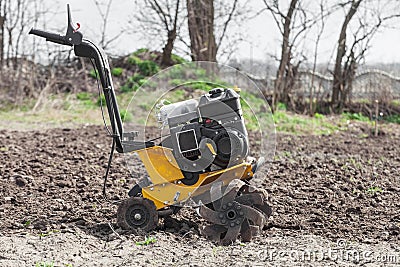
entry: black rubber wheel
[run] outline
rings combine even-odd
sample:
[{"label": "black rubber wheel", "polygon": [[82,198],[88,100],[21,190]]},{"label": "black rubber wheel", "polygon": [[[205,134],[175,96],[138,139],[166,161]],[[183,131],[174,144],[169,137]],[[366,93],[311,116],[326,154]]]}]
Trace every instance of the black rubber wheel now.
[{"label": "black rubber wheel", "polygon": [[151,200],[140,197],[130,197],[122,202],[119,207],[117,213],[117,222],[120,227],[126,230],[135,230],[139,229],[145,231],[150,231],[156,228],[158,224],[158,213],[155,205]]}]

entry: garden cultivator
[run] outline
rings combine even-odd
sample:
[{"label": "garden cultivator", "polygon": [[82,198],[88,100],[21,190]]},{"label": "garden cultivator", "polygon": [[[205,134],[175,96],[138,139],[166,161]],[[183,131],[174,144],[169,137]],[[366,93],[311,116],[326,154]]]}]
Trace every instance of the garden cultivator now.
[{"label": "garden cultivator", "polygon": [[164,217],[178,212],[180,207],[189,205],[196,208],[198,212],[209,224],[201,229],[202,234],[225,245],[232,243],[239,237],[244,241],[250,241],[263,227],[272,211],[266,202],[267,196],[265,192],[251,186],[249,182],[264,161],[261,156],[258,161],[249,158],[249,142],[240,101],[240,91],[236,88],[215,88],[195,99],[160,105],[157,117],[162,126],[168,131],[168,135],[162,137],[160,142],[138,140],[138,131],[128,132],[124,131],[116,98],[109,65],[105,53],[92,42],[83,38],[81,33],[74,29],[68,6],[68,26],[65,36],[32,29],[29,33],[43,37],[48,41],[73,47],[76,56],[91,58],[97,71],[104,94],[112,130],[113,145],[106,175],[107,176],[114,148],[120,153],[137,153],[144,165],[148,175],[132,187],[128,194],[129,198],[123,201],[118,208],[117,217],[117,224],[124,229],[138,229],[149,231],[156,228],[160,217]]}]

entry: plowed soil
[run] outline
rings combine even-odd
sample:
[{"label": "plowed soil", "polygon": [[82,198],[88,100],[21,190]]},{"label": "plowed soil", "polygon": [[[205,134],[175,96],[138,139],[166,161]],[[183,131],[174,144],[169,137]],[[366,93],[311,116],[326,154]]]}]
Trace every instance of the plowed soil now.
[{"label": "plowed soil", "polygon": [[0,266],[32,266],[41,261],[54,262],[56,266],[120,266],[151,265],[202,266],[216,264],[220,266],[267,265],[311,265],[315,266],[328,265],[377,264],[377,259],[361,259],[358,263],[351,260],[331,259],[300,261],[283,255],[270,259],[266,251],[294,248],[301,251],[322,246],[331,246],[340,240],[345,240],[348,246],[393,254],[400,265],[400,127],[389,124],[378,137],[371,136],[369,124],[356,124],[343,131],[327,136],[309,136],[277,135],[277,150],[268,173],[255,179],[251,182],[269,192],[269,202],[274,212],[264,229],[262,235],[247,244],[236,243],[228,247],[219,247],[198,234],[198,225],[204,223],[192,209],[186,207],[166,222],[161,221],[158,229],[151,233],[158,241],[146,247],[135,245],[135,241],[144,240],[144,235],[125,232],[118,228],[115,216],[119,201],[127,197],[127,193],[136,179],[147,174],[137,158],[137,170],[130,174],[121,155],[115,155],[107,188],[108,201],[102,198],[103,177],[106,167],[111,139],[106,136],[103,128],[96,126],[87,126],[65,129],[45,129],[38,131],[18,131],[0,130]]}]

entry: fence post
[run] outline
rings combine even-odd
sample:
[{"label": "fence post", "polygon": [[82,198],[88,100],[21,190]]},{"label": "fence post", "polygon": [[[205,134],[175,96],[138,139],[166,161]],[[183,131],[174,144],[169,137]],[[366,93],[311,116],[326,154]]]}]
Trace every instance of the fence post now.
[{"label": "fence post", "polygon": [[379,100],[375,100],[375,137],[379,136],[378,135],[378,126],[379,110]]}]

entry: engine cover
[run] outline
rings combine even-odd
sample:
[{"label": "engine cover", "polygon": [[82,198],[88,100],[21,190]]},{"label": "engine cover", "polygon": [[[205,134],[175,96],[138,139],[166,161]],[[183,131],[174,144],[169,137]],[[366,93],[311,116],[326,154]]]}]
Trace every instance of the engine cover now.
[{"label": "engine cover", "polygon": [[[240,102],[240,97],[233,89],[226,89],[216,88],[206,94],[202,95],[198,101],[185,101],[165,106],[163,109],[163,125],[168,124],[170,132],[170,141],[167,142],[163,141],[164,144],[169,144],[173,150],[174,156],[182,171],[187,172],[197,172],[199,173],[211,168],[213,164],[219,168],[226,168],[242,162],[249,153],[248,136],[242,114]],[[197,107],[192,104],[198,103]]]}]

